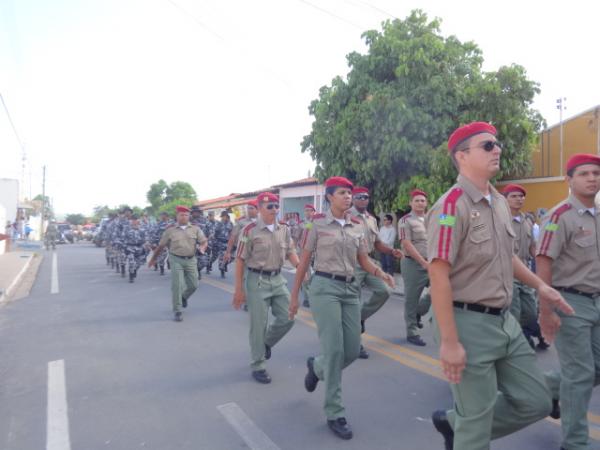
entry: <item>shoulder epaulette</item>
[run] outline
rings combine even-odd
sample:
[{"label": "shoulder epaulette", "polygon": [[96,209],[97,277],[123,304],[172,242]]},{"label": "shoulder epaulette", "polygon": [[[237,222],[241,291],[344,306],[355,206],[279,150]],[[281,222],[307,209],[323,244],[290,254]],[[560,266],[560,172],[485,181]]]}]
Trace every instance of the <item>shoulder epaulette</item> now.
[{"label": "shoulder epaulette", "polygon": [[410,212],[406,214],[400,218],[400,221],[404,223],[405,223],[407,218],[411,217],[412,213],[411,214]]},{"label": "shoulder epaulette", "polygon": [[256,223],[254,222],[251,223],[245,226],[243,230],[243,234],[244,236],[248,236],[249,232],[255,227],[256,227]]},{"label": "shoulder epaulette", "polygon": [[362,224],[362,221],[356,217],[355,216],[351,216],[350,218],[351,222],[358,224]]},{"label": "shoulder epaulette", "polygon": [[283,225],[286,226],[288,225],[287,222],[283,221],[279,221],[279,225]]},{"label": "shoulder epaulette", "polygon": [[441,226],[439,232],[438,242],[437,257],[444,260],[448,260],[452,241],[452,233],[449,231],[456,225],[456,203],[463,193],[462,189],[458,187],[452,188],[443,201],[443,212],[440,214],[438,219]]},{"label": "shoulder epaulette", "polygon": [[172,228],[176,226],[175,224],[171,224],[167,226],[166,229]]}]

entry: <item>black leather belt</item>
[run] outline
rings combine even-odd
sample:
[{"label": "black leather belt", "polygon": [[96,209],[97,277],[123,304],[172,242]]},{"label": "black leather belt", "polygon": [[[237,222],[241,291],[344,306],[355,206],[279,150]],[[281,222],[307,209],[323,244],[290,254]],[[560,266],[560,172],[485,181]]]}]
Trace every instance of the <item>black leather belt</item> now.
[{"label": "black leather belt", "polygon": [[177,257],[180,258],[187,259],[191,259],[195,257],[195,255],[189,256],[184,256],[178,255],[171,253],[172,255]]},{"label": "black leather belt", "polygon": [[354,276],[342,276],[329,273],[320,271],[315,271],[315,275],[344,282],[349,283],[350,283],[354,282],[355,278]]},{"label": "black leather belt", "polygon": [[578,295],[587,297],[591,299],[595,299],[599,297],[600,297],[600,292],[594,293],[588,293],[581,291],[577,289],[565,287],[554,287],[556,290],[568,293],[570,293]]},{"label": "black leather belt", "polygon": [[454,307],[471,311],[487,314],[498,316],[505,310],[501,308],[488,307],[483,305],[466,303],[457,301],[453,302]]},{"label": "black leather belt", "polygon": [[281,270],[268,271],[268,270],[257,269],[249,267],[248,268],[249,271],[263,275],[270,276],[274,276],[280,274]]}]

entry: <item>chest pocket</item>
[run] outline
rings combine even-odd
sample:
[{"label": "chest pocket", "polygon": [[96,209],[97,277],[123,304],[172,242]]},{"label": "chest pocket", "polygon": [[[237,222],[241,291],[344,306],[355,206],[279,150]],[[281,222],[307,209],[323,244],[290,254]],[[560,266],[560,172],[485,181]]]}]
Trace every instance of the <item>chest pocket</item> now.
[{"label": "chest pocket", "polygon": [[494,251],[492,236],[492,231],[489,226],[485,223],[479,221],[470,224],[468,236],[469,246],[469,253],[470,255],[488,258],[492,256]]},{"label": "chest pocket", "polygon": [[418,221],[412,226],[412,230],[413,240],[416,241],[422,241],[426,240],[426,230],[425,226],[423,222]]},{"label": "chest pocket", "polygon": [[577,237],[574,238],[576,252],[577,256],[581,258],[586,261],[594,260],[598,256],[597,247],[597,241],[595,236],[595,232],[585,236]]}]

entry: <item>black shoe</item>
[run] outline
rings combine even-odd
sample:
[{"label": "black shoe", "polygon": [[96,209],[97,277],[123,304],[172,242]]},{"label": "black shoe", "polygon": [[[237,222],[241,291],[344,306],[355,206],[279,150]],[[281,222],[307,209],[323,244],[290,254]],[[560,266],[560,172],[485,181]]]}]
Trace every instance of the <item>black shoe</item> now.
[{"label": "black shoe", "polygon": [[182,312],[175,312],[174,319],[177,322],[181,322],[183,321],[183,317]]},{"label": "black shoe", "polygon": [[369,358],[369,354],[363,346],[363,345],[360,346],[359,357],[361,359],[367,359]]},{"label": "black shoe", "polygon": [[263,369],[264,370],[253,371],[252,374],[253,378],[258,382],[264,384],[268,384],[272,382],[271,378],[267,372],[267,371]]},{"label": "black shoe", "polygon": [[309,299],[304,299],[303,302],[303,307],[308,308],[310,308],[310,304],[308,300]]},{"label": "black shoe", "polygon": [[413,335],[415,336],[411,336],[407,337],[407,341],[412,344],[418,346],[426,346],[425,340],[424,342],[419,335]]},{"label": "black shoe", "polygon": [[559,400],[557,399],[552,399],[552,409],[549,415],[552,418],[557,420],[561,418],[561,413],[560,409]]},{"label": "black shoe", "polygon": [[365,320],[361,320],[361,334],[365,333]]},{"label": "black shoe", "polygon": [[188,303],[187,299],[186,299],[182,297],[182,306],[183,308],[187,308],[188,304]]},{"label": "black shoe", "polygon": [[333,420],[328,420],[327,423],[329,427],[333,432],[337,436],[342,439],[347,440],[352,439],[353,435],[352,431],[345,418],[344,417]]},{"label": "black shoe", "polygon": [[265,352],[264,356],[266,360],[269,360],[271,357],[272,352],[271,351],[271,347],[266,344],[265,345]]},{"label": "black shoe", "polygon": [[539,341],[536,347],[539,350],[547,350],[550,346],[543,338],[539,338]]},{"label": "black shoe", "polygon": [[423,324],[421,320],[421,315],[419,314],[418,313],[416,317],[417,321],[417,326],[420,330],[421,329],[423,328]]},{"label": "black shoe", "polygon": [[309,357],[307,360],[307,365],[308,371],[305,377],[304,386],[305,384],[305,389],[309,392],[314,392],[319,380],[314,371],[314,357]]},{"label": "black shoe", "polygon": [[445,450],[453,450],[454,432],[451,427],[446,416],[446,412],[441,410],[436,410],[432,415],[432,421],[434,426],[439,433],[443,435],[444,441]]}]

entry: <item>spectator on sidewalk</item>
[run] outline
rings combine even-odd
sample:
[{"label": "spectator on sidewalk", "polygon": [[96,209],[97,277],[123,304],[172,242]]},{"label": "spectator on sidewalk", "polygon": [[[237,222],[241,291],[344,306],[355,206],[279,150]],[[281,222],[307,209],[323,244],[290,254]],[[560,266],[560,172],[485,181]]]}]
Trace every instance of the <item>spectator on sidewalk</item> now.
[{"label": "spectator on sidewalk", "polygon": [[[382,242],[387,246],[394,249],[394,245],[396,238],[396,231],[393,225],[393,218],[391,214],[385,214],[383,221],[383,225],[380,230],[379,235]],[[385,254],[381,253],[381,262],[383,270],[387,273],[393,276],[394,272],[394,258],[392,254]]]}]

